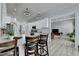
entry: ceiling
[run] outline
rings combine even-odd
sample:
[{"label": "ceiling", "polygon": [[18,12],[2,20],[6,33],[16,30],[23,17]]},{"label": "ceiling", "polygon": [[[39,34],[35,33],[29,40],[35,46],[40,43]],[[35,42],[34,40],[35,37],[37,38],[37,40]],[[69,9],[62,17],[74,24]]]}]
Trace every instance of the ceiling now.
[{"label": "ceiling", "polygon": [[[13,17],[18,18],[16,19],[22,21],[26,21],[31,22],[36,20],[34,19],[38,19],[37,16],[40,12],[40,18],[47,13],[53,11],[51,12],[55,12],[61,10],[65,8],[67,8],[71,6],[76,5],[74,2],[74,4],[66,3],[6,3],[7,11],[7,15]],[[24,12],[26,8],[30,8],[29,9],[31,13],[31,15],[30,16],[26,16],[25,17]]]}]

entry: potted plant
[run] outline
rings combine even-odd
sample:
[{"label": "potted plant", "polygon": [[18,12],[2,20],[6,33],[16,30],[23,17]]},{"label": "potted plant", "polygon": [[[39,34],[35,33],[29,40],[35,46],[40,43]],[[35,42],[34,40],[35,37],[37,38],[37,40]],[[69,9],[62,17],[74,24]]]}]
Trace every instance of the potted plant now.
[{"label": "potted plant", "polygon": [[8,35],[7,39],[12,39],[14,35],[14,33],[12,32],[7,32],[6,34]]},{"label": "potted plant", "polygon": [[67,35],[69,38],[68,39],[73,42],[75,42],[75,33],[73,31],[72,33],[68,33]]}]

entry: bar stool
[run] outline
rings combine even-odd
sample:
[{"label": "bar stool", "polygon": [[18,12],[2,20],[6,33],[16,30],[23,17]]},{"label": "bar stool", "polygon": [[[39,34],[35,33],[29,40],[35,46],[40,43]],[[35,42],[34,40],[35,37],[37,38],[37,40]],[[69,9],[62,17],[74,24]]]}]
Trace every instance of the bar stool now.
[{"label": "bar stool", "polygon": [[38,36],[31,36],[29,37],[24,37],[26,38],[25,51],[25,56],[33,55],[37,56],[38,54]]},{"label": "bar stool", "polygon": [[38,46],[38,52],[40,56],[47,56],[45,55],[49,56],[48,50],[48,46],[47,42],[48,38],[48,34],[40,34],[40,36]]}]

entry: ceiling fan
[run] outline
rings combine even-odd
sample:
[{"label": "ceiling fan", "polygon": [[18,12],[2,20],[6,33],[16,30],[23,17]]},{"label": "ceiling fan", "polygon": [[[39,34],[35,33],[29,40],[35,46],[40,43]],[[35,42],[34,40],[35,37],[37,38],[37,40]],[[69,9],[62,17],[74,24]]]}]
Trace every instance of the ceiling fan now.
[{"label": "ceiling fan", "polygon": [[29,16],[31,15],[31,12],[29,8],[26,8],[24,12],[24,15]]}]

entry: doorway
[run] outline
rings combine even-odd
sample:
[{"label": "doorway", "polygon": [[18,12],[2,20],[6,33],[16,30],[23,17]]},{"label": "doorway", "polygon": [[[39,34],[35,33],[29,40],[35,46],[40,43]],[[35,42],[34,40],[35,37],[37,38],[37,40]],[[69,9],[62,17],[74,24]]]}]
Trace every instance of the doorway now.
[{"label": "doorway", "polygon": [[52,53],[50,54],[53,56],[57,56],[55,55],[59,56],[61,55],[61,56],[65,55],[63,56],[70,56],[79,55],[78,51],[79,50],[75,49],[75,15],[73,14],[74,15],[69,15],[62,17],[58,18],[54,18],[52,22],[51,20],[51,49]]}]

